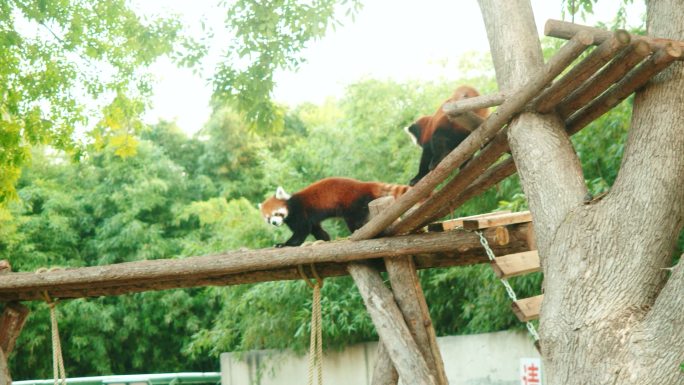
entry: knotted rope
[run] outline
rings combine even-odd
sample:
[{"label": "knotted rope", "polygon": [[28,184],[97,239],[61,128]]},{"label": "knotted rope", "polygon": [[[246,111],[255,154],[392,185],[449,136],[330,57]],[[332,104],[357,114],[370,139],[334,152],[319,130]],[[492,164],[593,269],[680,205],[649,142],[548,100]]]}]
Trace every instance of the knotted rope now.
[{"label": "knotted rope", "polygon": [[305,273],[302,266],[298,264],[298,270],[302,278],[313,291],[311,328],[310,341],[308,380],[308,385],[314,385],[314,371],[317,371],[317,380],[318,385],[323,385],[322,370],[322,361],[323,357],[322,346],[322,325],[321,302],[321,289],[324,281],[319,277],[313,264],[311,264],[311,271],[316,281],[312,282]]},{"label": "knotted rope", "polygon": [[[58,327],[56,308],[57,300],[51,298],[46,290],[41,294],[49,307],[50,311],[52,338],[53,364],[53,370],[54,384],[57,385],[61,384],[66,385],[66,375],[60,339]],[[36,271],[37,275],[44,272],[58,270],[62,268],[53,268],[49,269],[41,268]]]}]

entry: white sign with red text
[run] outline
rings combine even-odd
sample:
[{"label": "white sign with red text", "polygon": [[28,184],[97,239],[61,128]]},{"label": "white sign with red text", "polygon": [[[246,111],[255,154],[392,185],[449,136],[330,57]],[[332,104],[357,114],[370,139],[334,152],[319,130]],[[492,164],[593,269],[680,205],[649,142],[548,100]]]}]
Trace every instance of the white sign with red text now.
[{"label": "white sign with red text", "polygon": [[542,385],[541,364],[541,360],[538,358],[520,358],[520,375],[521,385]]}]

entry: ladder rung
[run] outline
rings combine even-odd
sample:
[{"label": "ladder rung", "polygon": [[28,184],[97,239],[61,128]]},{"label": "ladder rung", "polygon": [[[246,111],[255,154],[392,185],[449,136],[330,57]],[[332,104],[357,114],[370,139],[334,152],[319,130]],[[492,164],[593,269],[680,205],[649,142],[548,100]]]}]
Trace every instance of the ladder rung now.
[{"label": "ladder rung", "polygon": [[522,322],[526,322],[531,320],[538,319],[543,298],[543,294],[538,296],[522,299],[520,299],[512,303],[512,309],[517,318]]},{"label": "ladder rung", "polygon": [[529,222],[533,219],[529,211],[521,212],[508,213],[480,218],[467,219],[463,220],[463,227],[468,230],[475,230],[518,223]]},{"label": "ladder rung", "polygon": [[493,270],[498,278],[507,278],[511,277],[539,271],[541,270],[538,252],[537,250],[530,251],[512,254],[500,257],[496,257],[492,265]]}]

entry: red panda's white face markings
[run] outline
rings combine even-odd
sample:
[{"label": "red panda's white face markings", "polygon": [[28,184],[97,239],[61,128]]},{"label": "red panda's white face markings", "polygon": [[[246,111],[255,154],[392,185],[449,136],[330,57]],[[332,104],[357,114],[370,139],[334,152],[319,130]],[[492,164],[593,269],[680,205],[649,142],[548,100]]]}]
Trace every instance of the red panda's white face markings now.
[{"label": "red panda's white face markings", "polygon": [[281,226],[289,214],[286,202],[290,197],[281,186],[277,188],[275,196],[269,198],[259,205],[262,216],[266,222],[275,226]]}]

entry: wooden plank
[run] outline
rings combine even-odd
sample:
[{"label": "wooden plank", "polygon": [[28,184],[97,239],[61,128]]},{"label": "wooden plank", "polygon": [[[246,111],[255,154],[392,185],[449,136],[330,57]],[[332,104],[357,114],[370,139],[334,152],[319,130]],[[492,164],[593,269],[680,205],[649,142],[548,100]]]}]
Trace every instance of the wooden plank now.
[{"label": "wooden plank", "polygon": [[532,221],[531,213],[528,210],[523,212],[508,213],[494,216],[464,220],[463,225],[464,229],[469,230],[475,230],[507,225],[511,224],[528,222]]},{"label": "wooden plank", "polygon": [[485,218],[491,216],[495,216],[506,213],[511,213],[511,210],[504,210],[495,212],[480,214],[469,216],[457,218],[440,222],[432,223],[428,225],[428,232],[441,232],[463,227],[463,221],[466,220],[481,218]]},{"label": "wooden plank", "polygon": [[541,305],[544,295],[543,294],[538,296],[522,299],[520,299],[512,303],[512,309],[517,318],[522,322],[526,322],[532,320],[538,319],[539,317]]},{"label": "wooden plank", "polygon": [[0,318],[0,349],[9,357],[24,326],[30,312],[27,307],[17,302],[13,302],[6,305]]},{"label": "wooden plank", "polygon": [[495,273],[498,278],[507,278],[522,275],[533,272],[541,271],[539,256],[537,250],[533,250],[525,252],[512,254],[500,257],[495,257],[495,261],[492,263],[492,267]]}]

